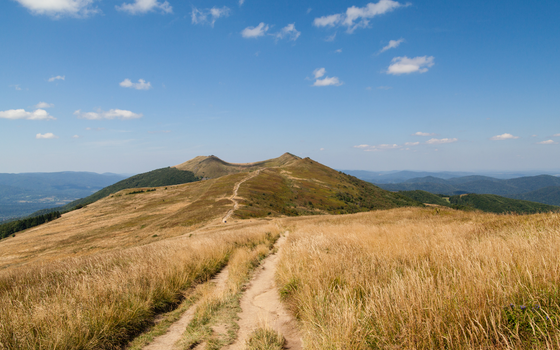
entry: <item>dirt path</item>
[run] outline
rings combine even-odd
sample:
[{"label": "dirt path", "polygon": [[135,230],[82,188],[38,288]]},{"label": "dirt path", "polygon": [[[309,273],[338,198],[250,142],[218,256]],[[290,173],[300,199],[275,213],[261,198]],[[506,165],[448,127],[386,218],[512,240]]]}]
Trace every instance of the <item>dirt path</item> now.
[{"label": "dirt path", "polygon": [[257,170],[251,173],[245,178],[239,182],[235,184],[233,193],[231,197],[228,199],[233,202],[234,207],[228,211],[221,221],[224,223],[228,222],[227,221],[238,207],[238,203],[235,197],[237,197],[238,191],[241,184],[255,177],[259,174],[262,169]]},{"label": "dirt path", "polygon": [[287,341],[285,349],[295,350],[299,350],[303,348],[302,341],[295,320],[287,311],[281,302],[276,286],[274,278],[279,258],[283,245],[287,238],[287,233],[277,241],[276,246],[279,251],[265,259],[255,276],[251,282],[241,300],[241,305],[242,311],[239,315],[240,319],[238,323],[240,328],[236,342],[225,349],[230,350],[240,350],[245,349],[245,343],[249,335],[256,329],[263,326],[269,327],[283,335]]},{"label": "dirt path", "polygon": [[[198,307],[198,303],[195,303],[183,314],[179,320],[171,325],[166,333],[156,338],[149,344],[142,349],[145,350],[170,350],[175,348],[174,346],[177,341],[180,340],[188,325],[192,320]],[[209,281],[216,284],[215,294],[225,289],[228,276],[228,268],[226,267],[217,275]]]}]

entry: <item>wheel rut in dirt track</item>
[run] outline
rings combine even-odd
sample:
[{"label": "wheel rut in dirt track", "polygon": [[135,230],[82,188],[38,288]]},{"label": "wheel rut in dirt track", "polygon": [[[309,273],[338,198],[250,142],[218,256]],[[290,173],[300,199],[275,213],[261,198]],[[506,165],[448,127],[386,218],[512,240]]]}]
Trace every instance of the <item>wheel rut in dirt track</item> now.
[{"label": "wheel rut in dirt track", "polygon": [[296,321],[292,316],[285,308],[281,302],[274,278],[279,259],[279,254],[286,241],[288,232],[277,241],[276,245],[278,252],[266,258],[261,265],[249,285],[241,300],[240,304],[242,311],[239,315],[239,328],[237,340],[231,345],[225,348],[228,350],[244,350],[246,341],[252,332],[262,326],[270,328],[284,336],[286,340],[285,349],[295,350],[299,350],[303,349],[303,343],[297,327]]},{"label": "wheel rut in dirt track", "polygon": [[[171,350],[175,348],[175,344],[180,340],[188,325],[192,320],[198,307],[198,303],[195,303],[182,315],[180,319],[171,325],[166,333],[156,338],[149,344],[141,350]],[[216,284],[215,290],[219,292],[225,289],[228,278],[228,268],[226,267],[210,281]]]}]

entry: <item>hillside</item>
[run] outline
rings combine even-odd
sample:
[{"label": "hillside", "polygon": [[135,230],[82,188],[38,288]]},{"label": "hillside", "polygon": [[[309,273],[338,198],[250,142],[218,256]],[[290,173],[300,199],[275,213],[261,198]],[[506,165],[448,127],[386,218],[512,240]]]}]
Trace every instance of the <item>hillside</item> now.
[{"label": "hillside", "polygon": [[[269,166],[249,173],[243,172],[222,176],[218,178],[172,186],[156,187],[137,187],[143,183],[157,184],[148,180],[157,175],[184,172],[175,168],[163,169],[141,175],[142,182],[135,182],[139,175],[109,188],[102,194],[106,196],[80,209],[63,214],[61,218],[43,225],[20,232],[16,236],[5,239],[0,246],[0,258],[4,250],[18,244],[17,253],[12,254],[7,261],[0,259],[0,265],[20,263],[40,255],[47,256],[65,254],[70,256],[87,254],[106,249],[116,243],[122,247],[141,245],[157,240],[186,234],[208,225],[221,225],[224,217],[233,207],[234,188],[239,187],[238,194],[235,199],[239,204],[228,223],[241,219],[286,216],[350,213],[407,206],[422,206],[422,204],[399,194],[388,192],[371,184],[329,168],[308,158],[303,159],[293,156],[292,161],[277,167],[269,167],[275,162],[264,163]],[[124,184],[137,186],[109,194]],[[84,248],[76,249],[77,243]]]},{"label": "hillside", "polygon": [[446,179],[431,176],[411,179],[404,182],[393,184],[377,184],[382,188],[392,191],[406,191],[421,190],[433,193],[440,194],[453,195],[469,193],[486,194],[492,194],[514,198],[519,198],[515,196],[534,191],[547,187],[556,186],[560,186],[560,177],[547,175],[531,176],[509,179],[500,179],[484,176],[469,176]]},{"label": "hillside", "polygon": [[469,207],[481,210],[485,212],[498,213],[509,213],[528,214],[554,212],[560,211],[560,207],[540,203],[508,198],[490,194],[468,194],[448,197],[451,205],[456,205]]},{"label": "hillside", "polygon": [[32,215],[38,215],[53,211],[66,212],[90,204],[117,192],[126,189],[149,187],[169,186],[197,181],[200,180],[190,172],[168,167],[155,170],[130,177],[100,190],[89,196],[71,202],[61,207],[57,207],[49,209],[37,211]]},{"label": "hillside", "polygon": [[556,205],[560,206],[560,186],[552,186],[548,187],[545,187],[537,190],[516,195],[507,196],[512,198],[542,203],[552,205]]},{"label": "hillside", "polygon": [[450,202],[441,196],[428,192],[420,190],[415,190],[413,191],[399,191],[399,195],[400,194],[425,204],[434,204],[442,206],[451,206]]},{"label": "hillside", "polygon": [[79,198],[85,197],[119,181],[126,177],[115,174],[100,174],[88,172],[55,172],[53,173],[42,173],[0,174],[0,221],[12,218],[26,216],[38,210],[64,205]]},{"label": "hillside", "polygon": [[228,163],[215,156],[199,156],[181,164],[175,166],[177,169],[191,172],[198,177],[208,179],[216,178],[221,176],[243,172],[250,172],[262,168],[277,167],[284,166],[300,159],[302,159],[289,153],[285,153],[280,157],[259,162],[238,164],[239,163]]}]

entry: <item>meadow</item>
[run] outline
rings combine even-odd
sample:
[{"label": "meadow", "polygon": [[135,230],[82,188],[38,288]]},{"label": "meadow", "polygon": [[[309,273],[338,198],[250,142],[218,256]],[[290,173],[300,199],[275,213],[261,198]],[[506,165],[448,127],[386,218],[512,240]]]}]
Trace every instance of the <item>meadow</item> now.
[{"label": "meadow", "polygon": [[560,341],[560,217],[557,213],[528,215],[499,215],[441,209],[402,208],[352,215],[317,217],[312,219],[284,221],[291,233],[277,271],[278,288],[284,300],[299,320],[306,349],[559,349]]}]

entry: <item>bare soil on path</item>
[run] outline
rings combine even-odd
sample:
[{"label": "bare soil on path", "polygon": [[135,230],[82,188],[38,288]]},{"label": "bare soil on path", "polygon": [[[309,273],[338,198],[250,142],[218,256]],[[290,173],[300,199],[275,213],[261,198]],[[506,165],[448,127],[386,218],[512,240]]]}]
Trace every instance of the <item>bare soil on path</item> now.
[{"label": "bare soil on path", "polygon": [[240,350],[245,349],[245,345],[248,338],[255,329],[262,327],[266,327],[272,329],[285,337],[286,341],[285,349],[296,350],[303,349],[303,343],[295,320],[292,316],[285,308],[281,302],[274,278],[282,247],[287,238],[287,233],[277,241],[276,245],[278,252],[265,259],[253,278],[241,300],[240,305],[242,309],[238,323],[239,327],[238,336],[235,342],[225,349],[230,350]]},{"label": "bare soil on path", "polygon": [[[166,333],[156,338],[149,344],[142,349],[144,350],[170,350],[175,349],[175,345],[181,338],[187,327],[192,320],[198,307],[198,303],[195,303],[182,315],[180,319],[171,325]],[[228,269],[226,266],[222,271],[209,281],[216,284],[215,293],[219,293],[225,289],[228,278]]]},{"label": "bare soil on path", "polygon": [[227,221],[238,207],[239,206],[238,202],[235,198],[237,197],[239,188],[241,184],[255,177],[259,174],[262,169],[257,170],[251,173],[245,178],[239,182],[235,184],[233,193],[231,197],[228,199],[233,202],[234,207],[228,211],[221,221],[224,223],[228,222]]}]

